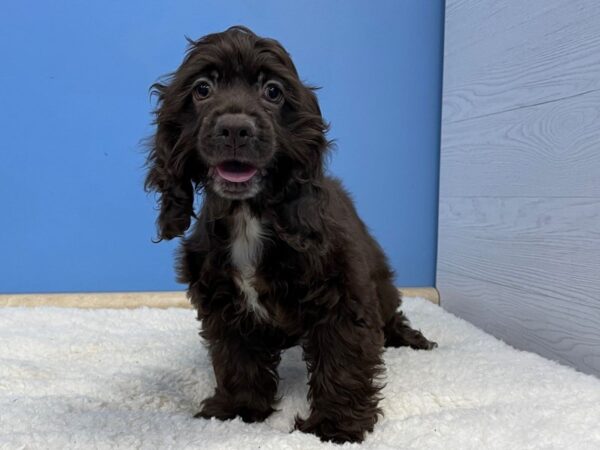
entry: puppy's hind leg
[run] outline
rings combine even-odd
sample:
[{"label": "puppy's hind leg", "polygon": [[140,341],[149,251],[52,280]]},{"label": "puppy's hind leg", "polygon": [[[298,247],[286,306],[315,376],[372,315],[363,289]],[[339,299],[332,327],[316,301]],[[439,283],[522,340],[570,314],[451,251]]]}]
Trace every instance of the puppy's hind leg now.
[{"label": "puppy's hind leg", "polygon": [[382,317],[386,324],[384,327],[385,347],[392,347],[409,346],[414,349],[422,349],[429,350],[438,346],[437,344],[426,339],[420,331],[412,329],[406,317],[398,309],[401,303],[401,296],[399,291],[392,281],[392,275],[390,269],[381,271],[385,275],[377,281],[377,294],[380,304]]},{"label": "puppy's hind leg", "polygon": [[418,330],[412,329],[407,319],[402,312],[396,312],[384,327],[385,347],[395,347],[408,346],[414,349],[430,350],[438,346],[436,342],[430,341]]}]

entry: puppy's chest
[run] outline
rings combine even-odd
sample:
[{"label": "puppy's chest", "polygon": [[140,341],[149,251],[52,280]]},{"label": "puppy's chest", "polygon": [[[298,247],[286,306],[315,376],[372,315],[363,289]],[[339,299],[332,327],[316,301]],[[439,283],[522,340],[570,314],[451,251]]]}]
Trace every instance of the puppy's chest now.
[{"label": "puppy's chest", "polygon": [[269,314],[267,310],[259,301],[259,294],[256,289],[257,275],[257,269],[263,254],[264,240],[267,236],[265,226],[258,217],[252,215],[244,206],[234,215],[231,232],[231,243],[230,253],[232,265],[236,272],[234,276],[235,281],[245,301],[245,307],[259,319],[263,321],[269,321]]}]

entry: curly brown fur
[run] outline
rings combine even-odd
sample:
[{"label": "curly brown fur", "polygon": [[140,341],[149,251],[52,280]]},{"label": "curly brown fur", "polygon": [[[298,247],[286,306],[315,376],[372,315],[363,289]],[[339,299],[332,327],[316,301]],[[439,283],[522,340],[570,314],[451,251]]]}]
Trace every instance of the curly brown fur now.
[{"label": "curly brown fur", "polygon": [[[378,418],[384,345],[428,349],[435,346],[412,328],[398,310],[400,300],[387,259],[356,213],[354,205],[338,181],[324,174],[324,158],[328,152],[327,125],[323,120],[313,88],[303,85],[288,54],[278,42],[260,37],[243,27],[235,27],[191,42],[183,64],[164,82],[152,86],[158,97],[155,134],[149,150],[146,189],[159,192],[160,214],[157,222],[159,240],[183,236],[195,217],[193,228],[183,239],[178,270],[180,281],[189,284],[188,295],[195,306],[214,367],[217,385],[214,395],[204,401],[197,417],[227,419],[239,416],[247,422],[262,421],[274,411],[278,380],[277,368],[282,350],[301,343],[310,376],[309,386],[310,416],[296,419],[296,428],[335,442],[362,441],[367,431],[372,431]],[[196,192],[202,192],[202,203],[196,216],[193,205]]]}]

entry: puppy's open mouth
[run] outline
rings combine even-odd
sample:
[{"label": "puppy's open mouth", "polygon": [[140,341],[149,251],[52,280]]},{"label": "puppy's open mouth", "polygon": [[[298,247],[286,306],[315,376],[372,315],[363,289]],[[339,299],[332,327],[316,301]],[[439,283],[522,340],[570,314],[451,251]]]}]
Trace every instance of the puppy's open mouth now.
[{"label": "puppy's open mouth", "polygon": [[219,176],[225,180],[234,183],[243,183],[249,181],[258,171],[258,169],[252,165],[238,161],[233,160],[231,161],[226,161],[221,163],[216,166],[216,171]]}]

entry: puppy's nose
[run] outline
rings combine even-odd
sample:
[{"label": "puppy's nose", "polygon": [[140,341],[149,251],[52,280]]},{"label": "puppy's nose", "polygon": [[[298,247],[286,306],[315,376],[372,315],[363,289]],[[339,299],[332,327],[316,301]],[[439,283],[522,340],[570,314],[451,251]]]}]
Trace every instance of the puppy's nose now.
[{"label": "puppy's nose", "polygon": [[255,124],[253,118],[245,114],[224,114],[218,118],[215,125],[215,134],[217,138],[222,140],[225,146],[235,147],[245,145],[255,134]]}]

